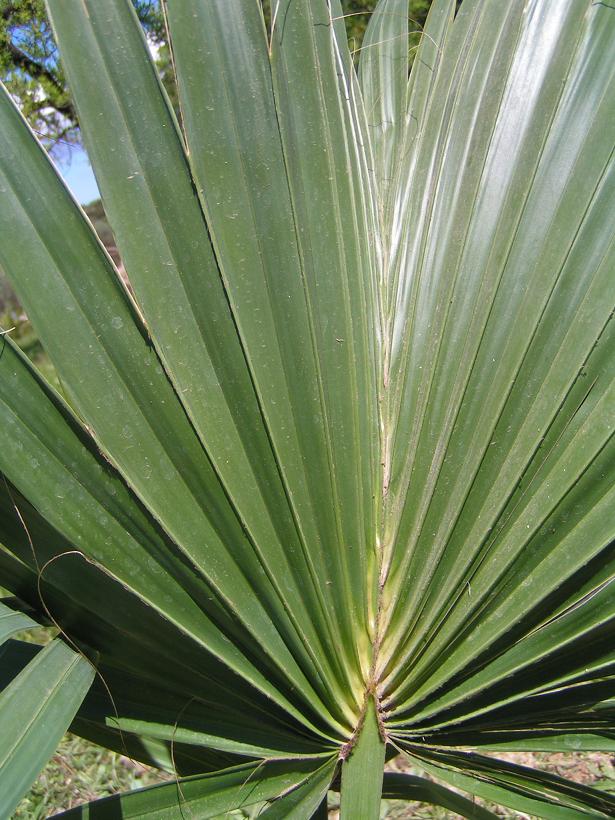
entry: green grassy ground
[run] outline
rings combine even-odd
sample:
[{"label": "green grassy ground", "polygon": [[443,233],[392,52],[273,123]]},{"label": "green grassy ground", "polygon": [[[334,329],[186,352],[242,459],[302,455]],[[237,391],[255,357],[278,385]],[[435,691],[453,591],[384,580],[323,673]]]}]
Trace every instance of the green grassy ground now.
[{"label": "green grassy ground", "polygon": [[39,777],[27,796],[21,802],[14,816],[14,820],[42,820],[54,814],[97,798],[150,785],[168,778],[166,774],[147,768],[124,757],[96,746],[75,736],[66,735],[55,754]]}]

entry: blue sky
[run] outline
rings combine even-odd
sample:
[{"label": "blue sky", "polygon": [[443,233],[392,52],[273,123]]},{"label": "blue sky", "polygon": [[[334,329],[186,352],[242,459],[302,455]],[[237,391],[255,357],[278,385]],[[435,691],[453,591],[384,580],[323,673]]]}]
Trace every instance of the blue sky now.
[{"label": "blue sky", "polygon": [[70,156],[55,160],[59,170],[78,201],[82,204],[87,204],[99,197],[99,193],[93,172],[86,154],[82,148],[77,147],[70,149]]}]

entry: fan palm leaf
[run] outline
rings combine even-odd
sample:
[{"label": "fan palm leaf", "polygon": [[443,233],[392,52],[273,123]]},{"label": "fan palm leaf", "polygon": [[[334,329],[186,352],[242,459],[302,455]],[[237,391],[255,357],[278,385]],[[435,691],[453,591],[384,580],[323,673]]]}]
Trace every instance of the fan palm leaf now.
[{"label": "fan palm leaf", "polygon": [[[368,28],[357,69],[348,50],[339,0],[278,0],[268,31],[257,0],[167,0],[165,7],[180,101],[179,122],[166,96],[129,0],[47,3],[86,143],[131,287],[130,292],[8,95],[0,96],[1,261],[59,374],[66,396],[58,396],[4,334],[0,362],[0,469],[3,474],[0,579],[20,599],[50,614],[68,641],[94,661],[100,675],[74,717],[74,731],[185,776],[182,780],[77,811],[80,816],[182,817],[182,806],[203,818],[244,806],[266,804],[264,815],[301,818],[326,813],[326,790],[340,788],[342,817],[379,817],[381,795],[431,801],[470,818],[491,816],[447,785],[544,817],[613,816],[615,799],[604,792],[480,754],[480,749],[613,749],[614,520],[613,238],[615,61],[606,59],[615,37],[615,13],[606,3],[530,0],[506,5],[488,0],[435,0],[416,54],[409,52],[406,0],[381,0]],[[385,757],[400,752],[437,780],[383,774]]]}]

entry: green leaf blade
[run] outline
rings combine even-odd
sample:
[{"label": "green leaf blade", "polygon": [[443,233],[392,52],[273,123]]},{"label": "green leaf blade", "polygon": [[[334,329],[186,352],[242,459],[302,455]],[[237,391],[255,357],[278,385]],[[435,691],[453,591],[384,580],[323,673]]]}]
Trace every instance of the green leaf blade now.
[{"label": "green leaf blade", "polygon": [[10,816],[20,800],[52,754],[71,721],[92,682],[95,672],[91,663],[71,649],[61,639],[56,639],[41,651],[0,693],[0,716],[2,720],[2,741],[0,745],[0,811],[3,816]]},{"label": "green leaf blade", "polygon": [[57,815],[58,818],[84,818],[88,820],[105,820],[117,817],[120,811],[122,818],[146,818],[150,820],[169,820],[173,818],[183,818],[187,812],[195,812],[199,818],[213,818],[235,810],[249,807],[262,802],[272,800],[285,791],[296,788],[310,777],[313,764],[287,761],[269,763],[249,764],[208,775],[202,775],[103,799]]},{"label": "green leaf blade", "polygon": [[360,816],[368,820],[376,820],[380,815],[380,811],[385,753],[385,743],[382,737],[374,699],[370,698],[366,705],[364,718],[347,759],[343,760],[341,775],[341,795],[340,816],[345,820]]}]

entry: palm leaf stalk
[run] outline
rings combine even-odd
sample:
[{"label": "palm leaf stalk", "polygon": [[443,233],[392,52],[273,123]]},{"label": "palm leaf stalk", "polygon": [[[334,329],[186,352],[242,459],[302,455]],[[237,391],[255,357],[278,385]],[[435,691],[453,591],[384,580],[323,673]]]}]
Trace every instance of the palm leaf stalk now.
[{"label": "palm leaf stalk", "polygon": [[[135,296],[131,294],[6,92],[0,98],[1,267],[7,272],[62,380],[65,398],[50,388],[5,333],[0,360],[1,584],[62,631],[55,643],[98,674],[82,704],[84,677],[61,688],[77,734],[176,773],[179,781],[90,804],[64,816],[205,817],[258,806],[267,817],[325,817],[328,790],[341,790],[342,818],[378,818],[381,796],[435,803],[466,817],[494,817],[458,790],[545,818],[612,817],[614,796],[484,754],[501,750],[615,750],[614,341],[613,337],[615,61],[605,59],[615,39],[615,12],[602,2],[529,1],[435,0],[416,54],[409,54],[407,0],[381,0],[371,19],[357,69],[347,48],[340,0],[278,0],[268,31],[257,0],[167,0],[165,7],[181,107],[179,123],[161,86],[130,0],[48,1],[49,10],[96,177]],[[33,708],[47,696],[28,684],[25,670],[44,657],[11,640],[0,664]],[[399,752],[428,777],[383,773],[385,759]],[[16,758],[22,793],[33,774],[33,759]],[[0,761],[13,757],[3,734]]]}]

